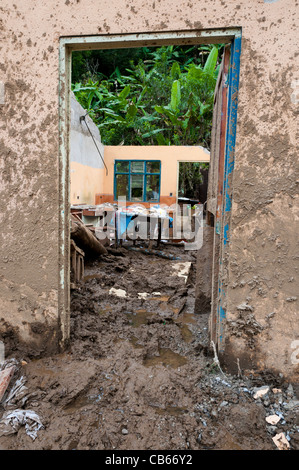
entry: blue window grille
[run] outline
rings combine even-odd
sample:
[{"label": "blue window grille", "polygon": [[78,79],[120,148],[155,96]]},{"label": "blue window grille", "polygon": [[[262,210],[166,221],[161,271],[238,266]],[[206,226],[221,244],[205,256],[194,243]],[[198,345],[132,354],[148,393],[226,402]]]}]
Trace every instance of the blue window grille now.
[{"label": "blue window grille", "polygon": [[115,160],[114,167],[114,198],[116,201],[120,197],[125,197],[127,201],[132,202],[141,203],[145,202],[156,203],[160,202],[161,169],[161,161],[157,160]]}]

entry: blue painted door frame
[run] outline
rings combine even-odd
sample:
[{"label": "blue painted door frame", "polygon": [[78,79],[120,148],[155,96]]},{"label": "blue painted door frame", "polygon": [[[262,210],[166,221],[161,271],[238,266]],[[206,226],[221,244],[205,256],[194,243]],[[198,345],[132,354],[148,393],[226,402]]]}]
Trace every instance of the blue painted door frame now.
[{"label": "blue painted door frame", "polygon": [[[238,93],[239,85],[241,45],[241,37],[235,37],[231,45],[231,52],[229,73],[228,80],[229,79],[227,121],[226,140],[223,185],[223,201],[221,223],[221,237],[220,260],[219,258],[220,268],[223,261],[223,254],[228,252],[231,213],[232,201],[232,174],[234,169],[235,155],[235,148],[237,124]],[[224,326],[226,318],[225,300],[226,292],[221,275],[221,269],[219,270],[218,287],[219,298],[217,308],[217,320],[218,325],[217,340],[218,352],[224,352]]]}]

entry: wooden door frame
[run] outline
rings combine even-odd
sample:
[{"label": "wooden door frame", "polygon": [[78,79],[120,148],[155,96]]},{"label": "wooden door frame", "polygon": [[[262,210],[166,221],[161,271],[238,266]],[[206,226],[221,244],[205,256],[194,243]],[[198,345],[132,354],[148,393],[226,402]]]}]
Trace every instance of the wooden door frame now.
[{"label": "wooden door frame", "polygon": [[233,183],[232,179],[235,159],[235,148],[237,125],[237,115],[241,46],[241,36],[235,38],[230,45],[230,55],[228,75],[223,79],[228,82],[223,84],[221,110],[220,141],[220,149],[217,158],[219,158],[216,211],[215,215],[214,226],[213,267],[212,282],[212,299],[210,325],[210,336],[220,354],[224,353],[225,345],[225,325],[227,313],[226,309],[227,287],[228,283],[229,243],[233,189]]},{"label": "wooden door frame", "polygon": [[225,154],[226,136],[228,113],[228,93],[229,85],[228,81],[230,60],[231,56],[231,45],[227,45],[225,48],[221,65],[215,89],[213,119],[212,134],[211,157],[211,163],[214,167],[217,159],[217,184],[216,201],[214,217],[213,257],[212,264],[211,308],[210,325],[210,338],[218,347],[218,338],[220,325],[219,320],[218,304],[219,286],[219,278],[221,262],[220,254],[221,232],[221,228],[223,209],[223,199],[225,163]]}]

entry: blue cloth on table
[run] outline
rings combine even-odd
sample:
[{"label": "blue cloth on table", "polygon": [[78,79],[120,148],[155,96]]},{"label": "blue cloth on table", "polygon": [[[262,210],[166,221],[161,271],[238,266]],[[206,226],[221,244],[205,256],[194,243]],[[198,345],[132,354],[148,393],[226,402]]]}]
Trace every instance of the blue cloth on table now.
[{"label": "blue cloth on table", "polygon": [[[127,229],[131,221],[139,215],[136,213],[127,213],[121,212],[115,215],[117,215],[117,236],[119,237],[126,232]],[[169,217],[169,227],[173,227],[173,218]]]},{"label": "blue cloth on table", "polygon": [[136,217],[136,214],[134,214],[120,213],[117,222],[117,233],[118,237],[122,235],[126,231],[128,226],[132,219]]}]

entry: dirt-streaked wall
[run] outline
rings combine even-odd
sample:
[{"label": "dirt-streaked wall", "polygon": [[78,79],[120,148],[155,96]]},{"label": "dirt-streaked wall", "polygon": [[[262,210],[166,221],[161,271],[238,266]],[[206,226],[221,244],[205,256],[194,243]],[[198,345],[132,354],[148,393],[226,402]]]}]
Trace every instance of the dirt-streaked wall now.
[{"label": "dirt-streaked wall", "polygon": [[[1,177],[0,309],[1,331],[16,326],[20,335],[45,349],[56,342],[61,333],[64,339],[68,336],[67,315],[63,317],[61,307],[61,289],[63,266],[58,264],[62,228],[59,224],[60,198],[62,190],[60,186],[58,97],[59,37],[66,36],[193,30],[242,26],[242,47],[237,137],[235,152],[234,188],[230,240],[227,267],[226,309],[228,320],[226,337],[232,365],[239,357],[241,369],[258,368],[282,372],[289,377],[298,376],[298,244],[298,194],[297,135],[299,84],[296,34],[298,22],[298,0],[238,0],[173,1],[115,0],[98,2],[94,0],[74,0],[42,2],[35,0],[2,0],[0,8],[1,54],[0,74],[1,104],[0,121]],[[248,311],[239,308],[245,303],[251,307]]]}]

